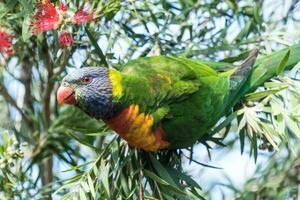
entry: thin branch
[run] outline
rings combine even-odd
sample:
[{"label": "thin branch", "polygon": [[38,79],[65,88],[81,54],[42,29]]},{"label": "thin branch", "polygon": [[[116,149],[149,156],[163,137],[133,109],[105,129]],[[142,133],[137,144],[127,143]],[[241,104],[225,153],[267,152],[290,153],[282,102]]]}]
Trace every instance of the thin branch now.
[{"label": "thin branch", "polygon": [[46,86],[43,95],[42,93],[43,112],[45,127],[46,129],[49,128],[50,124],[50,114],[51,116],[50,109],[50,99],[51,95],[54,85],[54,80],[52,79],[53,75],[53,68],[54,68],[52,59],[50,58],[48,45],[46,41],[45,41],[42,46],[42,52],[44,59],[45,65],[48,73],[47,78]]},{"label": "thin branch", "polygon": [[63,51],[62,56],[59,57],[55,63],[59,64],[57,61],[61,60],[62,57],[63,60],[59,65],[59,67],[54,69],[53,72],[53,76],[51,78],[52,80],[56,78],[55,77],[61,74],[65,68],[69,59],[70,55],[72,55],[74,53],[75,49],[75,48],[70,51],[69,50],[65,50]]},{"label": "thin branch", "polygon": [[25,122],[29,127],[32,123],[32,120],[26,115],[25,114],[22,109],[18,106],[16,102],[11,96],[8,92],[6,88],[5,87],[1,81],[0,84],[0,92],[1,96],[5,99],[5,101],[15,108],[21,115],[24,120],[25,120]]},{"label": "thin branch", "polygon": [[[46,131],[50,126],[51,121],[50,100],[51,94],[53,90],[54,84],[54,79],[52,79],[53,75],[53,71],[54,65],[53,67],[53,62],[49,54],[49,50],[48,45],[46,40],[44,40],[41,51],[43,55],[45,66],[48,72],[46,86],[43,94],[42,95],[42,104],[43,112],[44,124]],[[53,158],[51,154],[50,156],[43,161],[43,171],[42,182],[43,186],[45,186],[51,183],[53,179],[53,170],[52,172],[53,164]],[[48,194],[50,195],[46,198],[51,200],[52,199],[50,194]],[[50,134],[47,131],[46,134]]]},{"label": "thin branch", "polygon": [[[25,89],[25,94],[23,98],[25,108],[28,108],[32,114],[34,111],[33,102],[31,85],[32,83],[32,65],[30,65],[30,62],[28,57],[25,57],[22,64],[22,72],[23,76],[20,79],[20,80],[23,84]],[[34,133],[36,129],[32,120],[30,116],[29,128],[30,128],[32,133]],[[29,116],[28,114],[27,116]]]}]

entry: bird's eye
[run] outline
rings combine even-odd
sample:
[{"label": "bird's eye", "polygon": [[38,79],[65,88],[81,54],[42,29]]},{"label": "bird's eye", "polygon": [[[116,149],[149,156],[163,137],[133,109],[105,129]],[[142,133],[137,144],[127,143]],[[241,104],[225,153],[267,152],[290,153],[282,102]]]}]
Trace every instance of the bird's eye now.
[{"label": "bird's eye", "polygon": [[92,82],[92,77],[87,76],[83,78],[82,81],[83,84],[88,84]]}]

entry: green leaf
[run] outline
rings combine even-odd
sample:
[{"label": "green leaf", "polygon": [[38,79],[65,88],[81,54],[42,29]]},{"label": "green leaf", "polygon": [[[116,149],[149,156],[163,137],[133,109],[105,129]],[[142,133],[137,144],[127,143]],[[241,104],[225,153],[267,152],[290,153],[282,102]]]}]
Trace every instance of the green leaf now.
[{"label": "green leaf", "polygon": [[238,7],[237,3],[233,0],[226,0],[226,2],[231,9],[235,11],[236,11]]},{"label": "green leaf", "polygon": [[232,113],[228,116],[227,116],[225,120],[220,123],[222,124],[216,125],[218,126],[214,128],[213,131],[210,132],[209,135],[213,135],[219,132],[224,128],[230,125],[233,120],[237,117],[237,111]]},{"label": "green leaf", "polygon": [[89,38],[92,43],[93,47],[94,45],[95,50],[99,57],[101,61],[100,60],[100,64],[102,64],[106,67],[109,67],[109,65],[106,60],[106,58],[104,54],[98,44],[96,39],[95,39],[93,35],[89,30],[87,26],[85,26],[85,29]]},{"label": "green leaf", "polygon": [[109,164],[105,164],[105,161],[103,160],[101,160],[100,169],[100,174],[103,185],[108,196],[109,198],[110,196],[109,177],[108,178],[109,174],[109,166],[106,166]]},{"label": "green leaf", "polygon": [[155,181],[162,185],[171,185],[163,179],[158,176],[152,172],[148,170],[144,169],[143,168],[143,173],[150,178]]},{"label": "green leaf", "polygon": [[251,139],[251,148],[253,152],[254,156],[254,160],[256,164],[257,161],[257,155],[258,157],[257,148],[257,133],[253,133],[253,137]]},{"label": "green leaf", "polygon": [[89,164],[94,163],[94,161],[89,161],[91,162],[87,162],[80,165],[75,166],[69,169],[63,171],[61,172],[65,172],[74,171],[86,166],[91,165]]},{"label": "green leaf", "polygon": [[76,182],[80,180],[82,176],[82,174],[78,174],[80,175],[77,175],[72,178],[67,180],[67,183],[66,183],[57,189],[53,194],[54,195],[59,194],[57,193],[64,189],[69,188],[70,188],[76,184]]},{"label": "green leaf", "polygon": [[156,171],[160,176],[161,177],[165,180],[170,184],[176,186],[176,184],[170,175],[160,162],[156,159],[153,155],[149,154],[151,161],[152,164]]},{"label": "green leaf", "polygon": [[85,145],[85,146],[89,147],[94,150],[95,150],[96,152],[97,148],[91,144],[87,141],[85,139],[80,133],[78,133],[70,131],[66,131],[66,135],[67,134],[69,135],[81,144]]},{"label": "green leaf", "polygon": [[88,134],[92,134],[101,132],[101,130],[103,130],[105,126],[103,122],[92,118],[77,108],[73,106],[65,106],[61,111],[59,117],[55,119],[55,120],[50,128],[51,133],[52,132],[66,132],[66,128],[68,130],[85,133]]},{"label": "green leaf", "polygon": [[282,82],[265,82],[264,85],[269,91],[269,89],[273,90],[271,89],[283,90],[288,88],[289,86],[289,84]]},{"label": "green leaf", "polygon": [[279,92],[280,91],[288,88],[288,86],[287,86],[284,88],[278,89],[274,89],[261,91],[250,93],[246,95],[245,96],[246,100],[249,101],[258,101],[265,98],[266,97],[270,95],[273,95]]},{"label": "green leaf", "polygon": [[262,22],[263,22],[262,18],[260,14],[260,8],[256,3],[255,6],[253,9],[253,12],[255,13],[253,13],[255,21],[259,26],[262,26]]},{"label": "green leaf", "polygon": [[22,38],[24,42],[27,42],[31,35],[29,27],[30,27],[29,25],[31,17],[30,19],[30,17],[26,17],[23,22],[22,33]]},{"label": "green leaf", "polygon": [[94,175],[98,176],[98,171],[99,173],[97,166],[95,166],[94,165],[93,170]]},{"label": "green leaf", "polygon": [[100,15],[103,16],[104,14],[106,21],[106,22],[112,19],[120,9],[121,7],[121,1],[119,0],[110,0],[107,2],[103,5],[103,1],[100,1],[97,7],[97,10],[95,11],[99,11]]},{"label": "green leaf", "polygon": [[16,180],[17,182],[16,178],[13,177],[9,174],[7,173],[5,174],[9,180],[11,184],[16,185]]},{"label": "green leaf", "polygon": [[242,155],[244,151],[245,139],[245,133],[244,129],[240,131],[239,132],[239,137],[241,149],[241,153]]},{"label": "green leaf", "polygon": [[157,28],[159,28],[159,25],[158,20],[156,16],[152,11],[152,8],[151,10],[146,0],[144,3],[144,6],[149,10],[152,21],[153,21]]},{"label": "green leaf", "polygon": [[126,177],[125,177],[123,172],[119,172],[122,173],[120,175],[121,185],[125,194],[125,195],[129,196],[130,191],[129,190],[127,181]]},{"label": "green leaf", "polygon": [[92,179],[88,173],[87,177],[89,188],[92,195],[93,199],[96,199],[96,193]]},{"label": "green leaf", "polygon": [[32,14],[34,6],[33,7],[33,2],[30,0],[20,0],[21,5],[22,3],[23,9],[23,13],[24,19],[22,23],[22,38],[24,42],[27,42],[31,35],[30,29],[30,25],[32,18]]},{"label": "green leaf", "polygon": [[152,172],[145,169],[143,169],[143,173],[150,178],[158,183],[162,185],[167,186],[176,192],[180,194],[186,195],[186,193],[182,190],[177,187],[170,184],[163,179],[158,176]]},{"label": "green leaf", "polygon": [[244,27],[240,32],[235,39],[235,41],[239,42],[240,41],[244,38],[248,36],[251,30],[251,27],[253,23],[253,21],[251,18],[245,25]]},{"label": "green leaf", "polygon": [[79,194],[80,200],[87,200],[87,198],[83,189],[81,188],[79,188]]},{"label": "green leaf", "polygon": [[281,74],[285,69],[287,67],[287,63],[290,55],[290,50],[287,50],[287,51],[284,55],[278,66],[276,67],[276,71],[277,75]]},{"label": "green leaf", "polygon": [[278,133],[274,130],[275,129],[268,124],[263,122],[262,122],[260,123],[263,128],[263,134],[266,138],[269,143],[276,149],[274,150],[279,150],[279,149],[273,138],[273,137],[278,135]]},{"label": "green leaf", "polygon": [[246,59],[249,55],[249,53],[253,51],[250,50],[245,50],[247,51],[244,51],[238,55],[236,56],[230,57],[224,58],[226,59],[221,60],[221,62],[225,62],[232,63],[238,61],[240,61]]},{"label": "green leaf", "polygon": [[88,184],[84,181],[80,181],[82,182],[80,183],[82,188],[83,189],[85,193],[89,193],[90,192],[90,188]]},{"label": "green leaf", "polygon": [[186,182],[189,186],[191,186],[195,188],[197,188],[201,190],[201,188],[197,182],[189,176],[181,172],[181,171],[169,168],[166,169],[169,171],[173,178],[174,177],[175,177]]},{"label": "green leaf", "polygon": [[12,10],[17,5],[18,1],[19,0],[10,0],[9,2],[3,5],[3,8],[1,5],[0,14],[0,19],[6,16],[6,14]]},{"label": "green leaf", "polygon": [[300,140],[300,134],[299,127],[297,123],[298,122],[293,121],[289,116],[286,120],[287,124],[287,126],[293,134],[295,134]]}]

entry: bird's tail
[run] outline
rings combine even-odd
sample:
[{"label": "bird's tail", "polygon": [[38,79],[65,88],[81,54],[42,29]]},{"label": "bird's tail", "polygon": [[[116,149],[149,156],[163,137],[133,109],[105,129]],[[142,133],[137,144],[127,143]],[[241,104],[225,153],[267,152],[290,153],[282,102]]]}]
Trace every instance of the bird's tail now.
[{"label": "bird's tail", "polygon": [[231,76],[230,79],[230,88],[231,88],[230,92],[230,96],[235,96],[239,91],[245,83],[249,77],[250,74],[252,70],[252,68],[255,62],[258,55],[259,51],[260,50],[256,49],[252,51],[251,51],[249,55],[245,60],[235,71]]},{"label": "bird's tail", "polygon": [[271,55],[266,56],[256,59],[258,51],[257,50],[253,51],[245,61],[235,72],[231,77],[231,81],[232,85],[231,93],[229,96],[229,103],[228,107],[234,106],[244,95],[255,90],[265,82],[276,76],[280,70],[278,72],[278,67],[283,64],[286,66],[282,67],[287,70],[290,69],[297,64],[300,60],[300,43],[289,47],[280,51],[269,54]]}]

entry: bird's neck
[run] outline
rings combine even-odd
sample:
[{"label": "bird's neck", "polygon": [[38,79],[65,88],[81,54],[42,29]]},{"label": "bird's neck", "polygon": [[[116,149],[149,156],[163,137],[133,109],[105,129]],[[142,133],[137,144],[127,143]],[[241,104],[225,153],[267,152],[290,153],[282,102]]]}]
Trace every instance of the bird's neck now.
[{"label": "bird's neck", "polygon": [[131,86],[139,87],[139,85],[135,84],[136,77],[126,74],[124,74],[119,71],[113,69],[109,69],[108,75],[110,82],[112,90],[111,92],[112,94],[112,102],[114,106],[121,107],[125,108],[125,107],[129,106],[133,99],[131,98],[136,95],[132,89],[133,89]]},{"label": "bird's neck", "polygon": [[117,99],[122,97],[123,95],[123,90],[122,81],[123,77],[121,73],[121,72],[118,71],[113,69],[109,69],[108,74],[109,79],[111,84],[112,90],[112,95],[113,99]]}]

